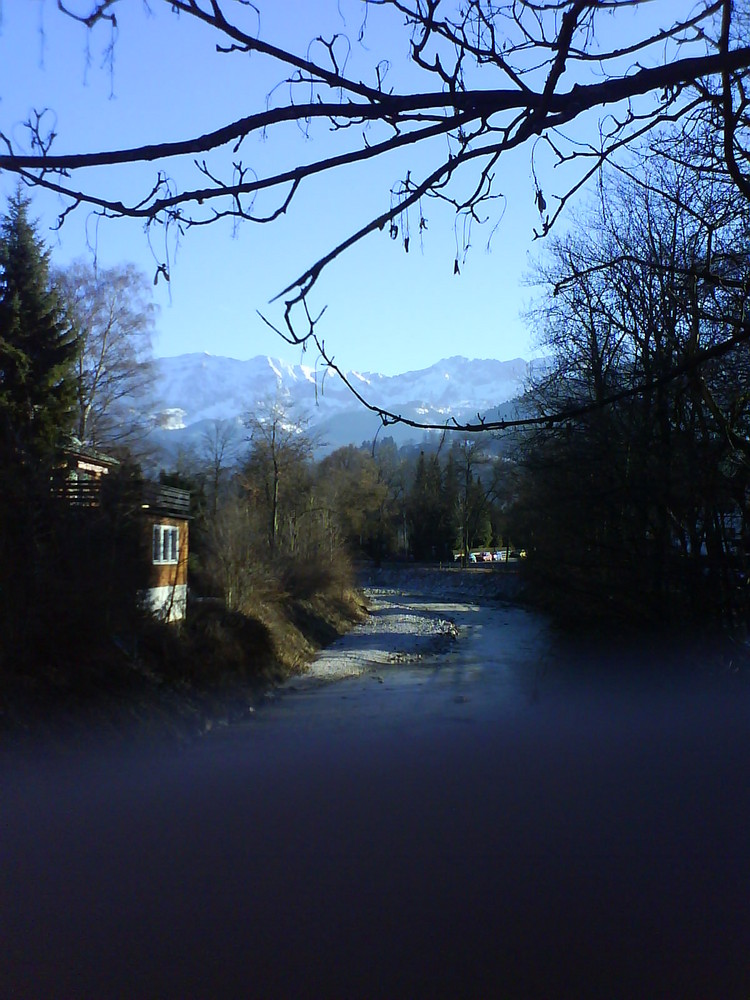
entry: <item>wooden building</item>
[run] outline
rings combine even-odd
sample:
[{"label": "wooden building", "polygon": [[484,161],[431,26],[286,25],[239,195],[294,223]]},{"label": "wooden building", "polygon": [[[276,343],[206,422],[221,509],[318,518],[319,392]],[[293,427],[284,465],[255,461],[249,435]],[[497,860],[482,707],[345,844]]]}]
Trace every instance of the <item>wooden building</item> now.
[{"label": "wooden building", "polygon": [[102,486],[105,478],[120,468],[120,461],[103,453],[78,445],[67,448],[64,453],[64,464],[55,477],[55,489],[58,494],[64,496],[70,505],[81,506],[98,506]]},{"label": "wooden building", "polygon": [[110,509],[114,501],[115,517],[135,518],[138,538],[138,572],[137,595],[143,608],[164,621],[175,622],[186,618],[188,572],[189,534],[188,530],[190,495],[188,491],[146,481],[130,481],[127,486],[108,483],[121,465],[116,459],[80,446],[66,449],[65,463],[53,487],[55,493],[73,507],[91,509],[91,516],[104,502],[108,486],[116,487],[109,493]]},{"label": "wooden building", "polygon": [[139,595],[146,610],[165,621],[174,622],[186,618],[188,571],[189,537],[189,492],[155,483],[144,483],[141,511],[143,526],[143,547],[148,556],[144,559],[145,581]]}]

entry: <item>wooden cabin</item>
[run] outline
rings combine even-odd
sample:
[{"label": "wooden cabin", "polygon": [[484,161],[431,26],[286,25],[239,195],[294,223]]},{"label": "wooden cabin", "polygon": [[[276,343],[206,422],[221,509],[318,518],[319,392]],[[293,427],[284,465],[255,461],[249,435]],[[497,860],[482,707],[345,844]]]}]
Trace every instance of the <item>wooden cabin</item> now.
[{"label": "wooden cabin", "polygon": [[[139,555],[140,567],[137,594],[143,608],[164,621],[177,622],[186,618],[188,571],[189,537],[188,529],[190,496],[188,491],[150,482],[131,482],[126,494],[116,493],[124,516],[135,516],[140,526]],[[81,446],[66,449],[64,464],[52,487],[55,493],[73,507],[94,509],[100,507],[109,477],[121,464],[114,458]]]},{"label": "wooden cabin", "polygon": [[56,475],[53,487],[59,495],[64,496],[68,503],[75,506],[98,506],[102,484],[107,476],[119,468],[120,462],[116,459],[103,453],[79,445],[67,448],[64,453],[64,463]]},{"label": "wooden cabin", "polygon": [[164,621],[175,622],[185,619],[187,608],[188,560],[189,548],[189,491],[145,482],[141,510],[143,526],[144,584],[138,594],[145,609]]}]

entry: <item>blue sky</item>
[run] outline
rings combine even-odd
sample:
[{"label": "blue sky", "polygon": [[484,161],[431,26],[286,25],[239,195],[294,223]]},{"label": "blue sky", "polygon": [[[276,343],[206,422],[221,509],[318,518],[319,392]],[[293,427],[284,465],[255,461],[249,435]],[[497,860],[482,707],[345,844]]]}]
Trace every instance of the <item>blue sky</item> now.
[{"label": "blue sky", "polygon": [[[54,0],[3,0],[0,27],[0,129],[21,138],[19,124],[33,108],[54,108],[58,133],[57,152],[93,150],[195,135],[254,110],[283,73],[257,58],[217,56],[211,31],[159,9],[150,17],[140,3],[123,4],[112,72],[102,58],[108,35],[101,30],[88,40],[85,29],[58,15]],[[327,309],[320,331],[336,362],[345,368],[391,374],[421,368],[452,355],[506,360],[531,354],[531,337],[518,314],[532,292],[522,285],[537,219],[528,150],[506,159],[495,185],[506,197],[494,205],[505,213],[486,252],[491,226],[474,229],[471,249],[457,277],[452,271],[457,248],[453,214],[432,202],[424,206],[428,224],[421,249],[413,227],[409,253],[384,233],[372,236],[329,268],[315,289],[313,306]],[[160,307],[154,348],[157,356],[202,351],[241,359],[267,353],[293,363],[301,360],[300,350],[286,345],[256,316],[259,309],[277,323],[282,315],[269,301],[335,241],[390,205],[389,187],[408,169],[420,167],[414,150],[378,164],[322,178],[301,193],[288,216],[270,226],[241,225],[235,232],[228,220],[190,231],[170,253],[173,280],[157,284],[155,298]],[[407,36],[393,17],[379,24],[371,11],[365,50],[355,47],[361,9],[356,0],[278,1],[263,14],[266,32],[280,42],[302,45],[328,27],[347,32],[355,42],[354,59],[389,53],[396,61],[407,52]],[[60,232],[49,232],[58,205],[51,196],[34,196],[33,207],[57,264],[90,252],[93,245],[103,265],[132,261],[153,276],[156,264],[142,225],[121,219],[97,224],[84,209],[68,219]],[[262,171],[283,155],[301,163],[326,151],[326,131],[307,139],[292,125],[285,132],[245,143],[242,156]],[[0,174],[0,195],[6,197],[16,181]],[[133,177],[123,178],[124,191],[132,190]],[[398,82],[408,86],[408,66]],[[146,188],[149,178],[135,176]]]}]

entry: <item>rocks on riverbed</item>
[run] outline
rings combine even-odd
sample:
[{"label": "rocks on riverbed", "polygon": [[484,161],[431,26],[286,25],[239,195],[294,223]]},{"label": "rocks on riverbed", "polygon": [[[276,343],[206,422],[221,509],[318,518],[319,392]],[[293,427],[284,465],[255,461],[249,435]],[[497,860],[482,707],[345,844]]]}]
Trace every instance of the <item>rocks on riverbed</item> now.
[{"label": "rocks on riverbed", "polygon": [[[413,664],[448,651],[460,634],[460,629],[449,616],[451,606],[458,598],[463,605],[467,599],[458,574],[452,572],[419,574],[418,586],[414,587],[413,572],[408,572],[409,579],[405,579],[404,574],[378,570],[369,574],[364,591],[368,601],[370,614],[367,620],[318,655],[310,665],[307,676],[319,680],[331,680],[360,675],[376,666]],[[473,581],[475,598],[481,596],[476,589],[479,577]]]}]

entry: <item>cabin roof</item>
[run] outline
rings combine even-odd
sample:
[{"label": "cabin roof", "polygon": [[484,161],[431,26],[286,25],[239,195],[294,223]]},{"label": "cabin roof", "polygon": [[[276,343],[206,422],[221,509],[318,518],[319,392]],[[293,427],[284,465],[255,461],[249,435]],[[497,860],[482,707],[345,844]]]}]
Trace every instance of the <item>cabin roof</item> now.
[{"label": "cabin roof", "polygon": [[160,515],[170,516],[181,519],[188,519],[190,508],[190,491],[162,485],[158,483],[145,481],[142,488],[142,509]]}]

